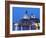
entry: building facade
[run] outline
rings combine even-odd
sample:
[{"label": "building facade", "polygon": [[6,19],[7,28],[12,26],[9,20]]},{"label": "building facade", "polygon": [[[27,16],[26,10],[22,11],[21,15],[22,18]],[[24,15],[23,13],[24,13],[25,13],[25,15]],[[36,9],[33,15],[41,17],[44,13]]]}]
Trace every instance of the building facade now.
[{"label": "building facade", "polygon": [[16,23],[13,25],[13,30],[19,31],[24,30],[39,30],[40,29],[40,25],[38,24],[40,24],[40,20],[37,18],[36,18],[34,14],[29,16],[27,13],[27,10],[25,14],[22,18],[23,19],[18,20],[20,21]]}]

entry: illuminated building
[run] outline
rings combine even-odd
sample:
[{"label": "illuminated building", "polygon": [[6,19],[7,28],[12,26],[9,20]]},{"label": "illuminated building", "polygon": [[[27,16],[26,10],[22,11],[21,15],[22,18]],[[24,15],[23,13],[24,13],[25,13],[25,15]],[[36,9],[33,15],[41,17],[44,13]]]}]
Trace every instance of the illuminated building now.
[{"label": "illuminated building", "polygon": [[40,28],[39,23],[40,25],[40,20],[37,18],[36,18],[34,14],[29,16],[27,13],[27,10],[26,13],[19,21],[20,22],[15,23],[13,27],[13,30],[39,30]]}]

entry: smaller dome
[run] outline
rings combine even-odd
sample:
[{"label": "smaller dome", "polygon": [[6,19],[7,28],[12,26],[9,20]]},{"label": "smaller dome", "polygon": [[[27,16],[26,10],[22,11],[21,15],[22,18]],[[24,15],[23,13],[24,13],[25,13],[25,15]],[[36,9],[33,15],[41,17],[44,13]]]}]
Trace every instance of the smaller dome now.
[{"label": "smaller dome", "polygon": [[35,15],[32,15],[31,18],[36,18]]}]

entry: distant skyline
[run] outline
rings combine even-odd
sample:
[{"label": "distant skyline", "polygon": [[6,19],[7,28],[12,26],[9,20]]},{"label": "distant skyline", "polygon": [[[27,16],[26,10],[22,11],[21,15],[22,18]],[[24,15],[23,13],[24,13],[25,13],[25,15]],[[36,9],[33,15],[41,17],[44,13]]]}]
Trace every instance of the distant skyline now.
[{"label": "distant skyline", "polygon": [[24,17],[25,12],[27,11],[29,13],[27,13],[30,17],[32,13],[33,14],[38,18],[40,19],[40,8],[28,8],[18,7],[13,7],[12,9],[13,11],[12,15],[13,13],[13,20],[11,21],[15,22],[20,20],[23,15]]}]

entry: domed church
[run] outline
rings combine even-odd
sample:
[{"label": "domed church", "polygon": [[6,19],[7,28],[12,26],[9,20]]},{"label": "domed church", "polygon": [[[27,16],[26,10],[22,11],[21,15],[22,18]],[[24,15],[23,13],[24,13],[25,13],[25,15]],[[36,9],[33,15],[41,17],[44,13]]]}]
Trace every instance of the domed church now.
[{"label": "domed church", "polygon": [[29,16],[27,11],[26,11],[24,16],[19,20],[20,21],[14,24],[14,29],[12,30],[21,30],[19,31],[24,30],[39,30],[40,28],[40,21],[37,17],[36,19],[36,16],[33,14]]}]

